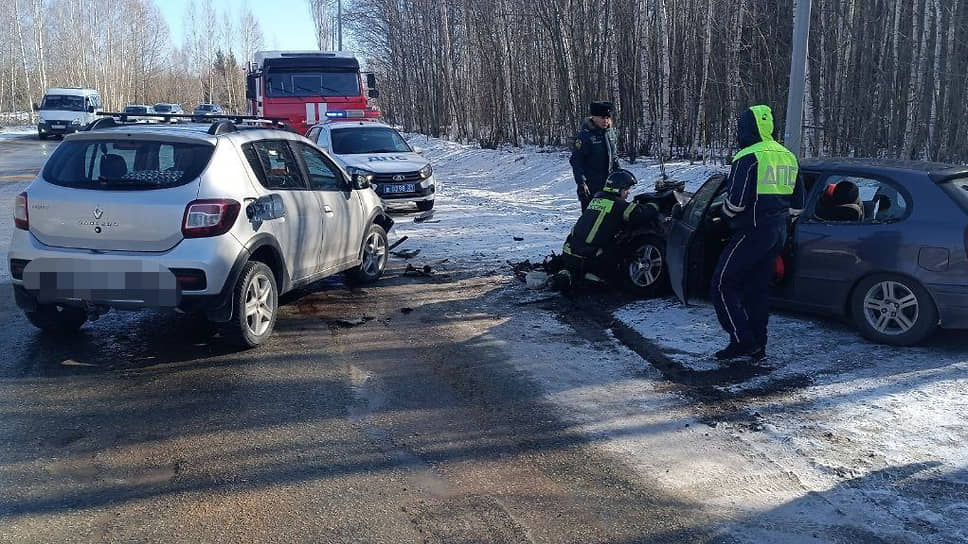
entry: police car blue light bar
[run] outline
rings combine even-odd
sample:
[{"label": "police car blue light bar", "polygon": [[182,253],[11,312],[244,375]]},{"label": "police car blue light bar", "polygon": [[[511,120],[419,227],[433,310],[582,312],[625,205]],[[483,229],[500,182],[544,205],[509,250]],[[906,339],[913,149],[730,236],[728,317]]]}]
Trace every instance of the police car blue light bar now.
[{"label": "police car blue light bar", "polygon": [[334,110],[332,111],[327,111],[325,114],[326,117],[330,119],[345,118],[359,118],[361,119],[365,117],[365,112],[361,110]]}]

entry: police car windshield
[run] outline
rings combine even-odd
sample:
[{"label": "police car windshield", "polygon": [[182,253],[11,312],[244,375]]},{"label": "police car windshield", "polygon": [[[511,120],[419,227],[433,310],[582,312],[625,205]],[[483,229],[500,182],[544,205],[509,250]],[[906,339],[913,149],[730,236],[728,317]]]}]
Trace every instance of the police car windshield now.
[{"label": "police car windshield", "polygon": [[78,111],[85,111],[85,106],[84,97],[80,96],[66,95],[46,95],[40,109],[45,110]]},{"label": "police car windshield", "polygon": [[360,96],[359,75],[353,72],[270,72],[267,79],[267,96],[272,97],[342,96]]},{"label": "police car windshield", "polygon": [[331,134],[333,152],[338,155],[362,154],[371,153],[389,153],[412,152],[409,146],[395,130],[383,127],[353,127],[355,128],[334,129]]}]

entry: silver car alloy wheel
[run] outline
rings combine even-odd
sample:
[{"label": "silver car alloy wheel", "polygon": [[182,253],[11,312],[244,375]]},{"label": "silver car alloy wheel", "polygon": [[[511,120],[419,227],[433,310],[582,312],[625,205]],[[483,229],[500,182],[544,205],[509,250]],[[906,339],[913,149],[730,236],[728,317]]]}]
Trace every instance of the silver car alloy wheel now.
[{"label": "silver car alloy wheel", "polygon": [[910,288],[899,282],[886,280],[875,284],[867,292],[864,299],[863,311],[868,324],[879,333],[894,336],[906,333],[914,327],[919,317],[919,305],[917,297]]},{"label": "silver car alloy wheel", "polygon": [[628,266],[628,272],[630,281],[638,287],[648,287],[654,284],[660,276],[663,268],[663,263],[661,251],[656,247],[650,244],[646,244],[639,253],[636,259],[630,262]]},{"label": "silver car alloy wheel", "polygon": [[383,237],[378,232],[372,232],[364,245],[363,265],[362,269],[364,273],[371,276],[375,275],[381,271],[384,265],[387,255],[387,247]]},{"label": "silver car alloy wheel", "polygon": [[255,336],[262,336],[268,329],[272,321],[275,304],[271,281],[265,274],[257,273],[251,277],[246,289],[244,311],[247,327],[250,333]]}]

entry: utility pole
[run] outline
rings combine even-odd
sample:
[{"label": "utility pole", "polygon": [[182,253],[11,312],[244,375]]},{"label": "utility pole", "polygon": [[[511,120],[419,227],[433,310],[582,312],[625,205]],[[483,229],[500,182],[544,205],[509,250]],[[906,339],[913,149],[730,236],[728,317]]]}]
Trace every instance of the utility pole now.
[{"label": "utility pole", "polygon": [[338,8],[337,15],[338,37],[338,50],[341,51],[343,50],[343,44],[342,21],[342,0],[337,1]]},{"label": "utility pole", "polygon": [[793,41],[793,45],[785,126],[784,145],[799,158],[801,154],[801,147],[805,81],[809,31],[811,12],[811,0],[797,0],[795,10]]}]

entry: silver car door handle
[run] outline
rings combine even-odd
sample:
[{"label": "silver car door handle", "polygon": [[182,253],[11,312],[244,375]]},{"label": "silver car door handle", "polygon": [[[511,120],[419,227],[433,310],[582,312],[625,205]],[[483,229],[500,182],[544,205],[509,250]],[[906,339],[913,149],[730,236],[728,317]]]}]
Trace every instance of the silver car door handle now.
[{"label": "silver car door handle", "polygon": [[333,211],[331,207],[327,205],[324,205],[324,212],[328,214],[333,214]]}]

